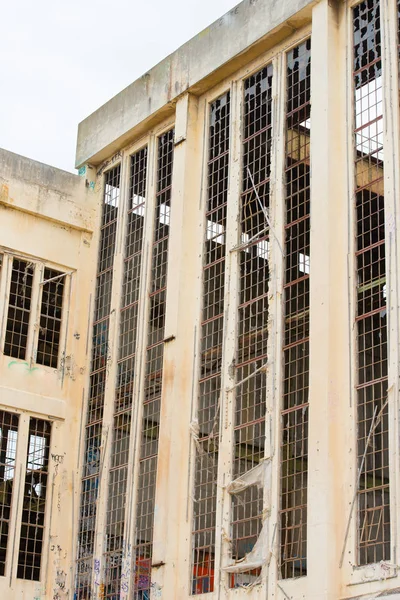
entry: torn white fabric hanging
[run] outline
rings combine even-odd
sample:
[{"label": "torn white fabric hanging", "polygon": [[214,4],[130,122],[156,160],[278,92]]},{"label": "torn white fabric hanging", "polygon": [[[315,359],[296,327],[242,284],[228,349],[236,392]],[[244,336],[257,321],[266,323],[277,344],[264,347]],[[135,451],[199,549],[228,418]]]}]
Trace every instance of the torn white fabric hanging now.
[{"label": "torn white fabric hanging", "polygon": [[269,554],[268,549],[268,525],[266,520],[262,528],[256,543],[250,553],[246,554],[244,558],[232,565],[223,567],[223,570],[229,573],[244,573],[261,567],[267,563]]},{"label": "torn white fabric hanging", "polygon": [[243,491],[252,486],[256,486],[260,489],[263,489],[265,486],[268,467],[270,460],[270,458],[266,459],[263,459],[258,465],[231,482],[226,488],[227,492],[231,494],[237,494]]}]

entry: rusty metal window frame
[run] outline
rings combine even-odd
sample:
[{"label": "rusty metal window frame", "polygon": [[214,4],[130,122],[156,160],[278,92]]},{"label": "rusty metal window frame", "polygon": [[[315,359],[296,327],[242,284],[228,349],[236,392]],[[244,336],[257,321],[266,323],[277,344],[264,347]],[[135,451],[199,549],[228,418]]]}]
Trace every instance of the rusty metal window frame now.
[{"label": "rusty metal window frame", "polygon": [[103,419],[109,350],[109,323],[111,307],[111,298],[117,226],[119,218],[122,182],[121,175],[122,166],[119,162],[103,173],[103,191],[97,271],[96,276],[96,289],[93,313],[90,378],[84,434],[85,439],[81,466],[82,474],[78,522],[78,541],[76,558],[75,585],[75,592],[77,599],[87,599],[92,597],[92,577],[94,570],[95,535],[96,529],[97,503],[101,465],[103,458],[101,454],[103,430]]},{"label": "rusty metal window frame", "polygon": [[20,415],[14,412],[0,410],[0,484],[1,488],[0,503],[0,522],[1,526],[0,545],[0,576],[6,576],[6,565],[11,562],[12,556],[12,549],[11,541],[15,536],[12,528],[12,516],[11,511],[14,510],[14,505],[18,503],[17,470],[17,453],[20,435],[19,436]]},{"label": "rusty metal window frame", "polygon": [[13,257],[12,262],[8,291],[7,314],[5,322],[3,352],[5,355],[15,359],[26,360],[28,353],[29,332],[31,327],[34,297],[33,299],[33,294],[36,265],[34,262],[27,259]]},{"label": "rusty metal window frame", "polygon": [[222,349],[223,341],[226,245],[227,204],[229,164],[231,111],[230,106],[230,91],[225,91],[207,104],[208,115],[207,174],[207,191],[204,212],[202,299],[200,326],[200,362],[198,376],[198,394],[196,419],[192,424],[192,432],[195,442],[193,497],[192,552],[191,559],[191,594],[196,595],[213,592],[215,583],[215,551],[217,486],[220,402],[222,369]]},{"label": "rusty metal window frame", "polygon": [[280,490],[280,543],[279,556],[280,578],[285,579],[307,575],[307,492],[308,420],[309,326],[310,232],[310,122],[310,84],[311,38],[298,43],[286,52],[285,71],[286,90],[285,105],[285,163],[286,183],[285,218],[284,301],[283,376],[283,401],[281,407]]},{"label": "rusty metal window frame", "polygon": [[129,155],[129,173],[128,196],[124,211],[125,222],[123,274],[118,341],[117,375],[115,392],[110,464],[108,479],[106,519],[105,580],[104,597],[112,599],[119,595],[122,583],[122,574],[123,562],[130,544],[126,527],[126,507],[131,429],[133,418],[133,388],[136,368],[139,302],[139,292],[141,284],[141,270],[145,232],[148,176],[148,145]]},{"label": "rusty metal window frame", "polygon": [[[268,328],[269,237],[270,233],[269,206],[272,148],[272,102],[273,61],[266,63],[247,76],[242,83],[243,106],[242,120],[242,181],[239,205],[239,240],[236,248],[238,264],[238,303],[236,308],[238,328],[235,354],[234,377],[233,479],[240,478],[263,462],[265,451],[266,376]],[[251,485],[238,495],[232,496],[232,558],[236,561],[241,560],[254,549],[263,527],[264,492],[261,486]],[[245,572],[232,572],[229,576],[229,586],[233,588],[251,585],[259,579],[260,569],[249,569]]]},{"label": "rusty metal window frame", "polygon": [[19,538],[19,547],[17,563],[17,579],[40,581],[43,553],[46,543],[45,536],[47,501],[47,491],[49,479],[49,469],[52,425],[50,421],[34,417],[30,417],[29,421],[28,440],[25,457],[26,465],[22,502],[22,517]]},{"label": "rusty metal window frame", "polygon": [[37,315],[38,325],[37,339],[35,345],[36,349],[35,358],[36,363],[56,369],[59,364],[62,339],[62,328],[66,301],[67,283],[67,274],[45,266],[43,270],[43,281],[40,282],[40,291],[39,298],[40,308]]},{"label": "rusty metal window frame", "polygon": [[[0,343],[3,354],[11,359],[24,361],[39,364],[44,368],[50,368],[54,369],[60,366],[62,350],[65,349],[66,337],[66,323],[69,310],[69,292],[74,271],[63,269],[57,264],[22,255],[23,254],[0,248],[0,253],[2,257],[2,267],[0,273],[0,290],[4,295],[5,301],[2,305]],[[38,359],[38,344],[41,338],[40,327],[40,321],[47,325],[53,320],[50,311],[46,309],[47,315],[43,312],[46,303],[42,302],[44,287],[48,281],[43,280],[45,272],[55,272],[58,278],[63,278],[63,292],[61,306],[61,317],[56,315],[57,329],[53,335],[48,348],[51,357],[50,364],[45,364],[46,360]],[[13,335],[8,320],[10,312],[14,306],[16,301],[19,312],[23,309],[26,314],[25,321],[24,342],[18,346],[19,350],[15,352],[16,356],[12,355],[7,347],[7,337],[10,342]],[[19,277],[19,282],[13,280],[15,271],[14,266],[18,263],[24,265],[32,271],[32,278],[29,284],[30,292],[27,297],[28,303],[18,307],[18,298],[13,299],[13,290],[17,282],[19,287],[23,286],[23,278]],[[19,323],[14,319],[17,329]],[[13,326],[13,330],[18,335],[17,330]]]},{"label": "rusty metal window frame", "polygon": [[383,92],[380,11],[380,0],[362,1],[351,7],[350,20],[352,33],[351,56],[353,85],[352,90],[354,169],[354,265],[356,286],[355,293],[355,344],[356,360],[353,368],[355,372],[355,408],[357,465],[356,500],[356,564],[361,566],[390,559],[391,545],[389,458],[388,387],[388,363],[385,253],[386,255],[383,144]]},{"label": "rusty metal window frame", "polygon": [[147,335],[144,365],[144,378],[141,393],[140,447],[139,451],[135,507],[136,519],[135,532],[136,538],[132,544],[132,598],[138,600],[150,592],[153,542],[154,512],[158,455],[158,446],[160,423],[165,320],[170,216],[174,149],[174,127],[170,128],[157,135],[156,183],[151,252],[150,276],[148,292]]}]

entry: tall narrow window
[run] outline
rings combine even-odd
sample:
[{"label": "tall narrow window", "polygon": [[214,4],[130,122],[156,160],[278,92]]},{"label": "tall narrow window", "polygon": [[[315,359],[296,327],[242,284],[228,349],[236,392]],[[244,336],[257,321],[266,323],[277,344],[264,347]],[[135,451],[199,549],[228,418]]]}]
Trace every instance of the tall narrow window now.
[{"label": "tall narrow window", "polygon": [[146,354],[143,415],[142,419],[137,506],[136,529],[134,589],[133,600],[141,600],[149,596],[151,581],[151,563],[153,547],[154,508],[158,453],[158,446],[160,426],[160,406],[162,390],[163,360],[167,279],[168,252],[174,136],[174,131],[172,130],[158,138],[157,187],[150,289],[149,299],[150,307],[148,322],[148,334]]},{"label": "tall narrow window", "polygon": [[5,336],[4,354],[19,359],[25,359],[27,346],[29,321],[30,317],[34,267],[32,263],[14,258],[12,266],[11,283],[9,297],[8,313]]},{"label": "tall narrow window", "polygon": [[[267,360],[268,316],[268,283],[269,279],[268,256],[269,235],[268,222],[272,133],[272,65],[268,65],[244,81],[244,115],[242,192],[240,200],[239,226],[241,249],[239,253],[239,285],[238,334],[235,363],[236,396],[235,401],[234,454],[234,478],[239,478],[258,465],[264,457],[265,436],[266,388],[266,373],[262,368]],[[237,562],[253,549],[262,528],[263,492],[262,487],[252,486],[233,498],[232,556]],[[247,573],[231,575],[231,586],[247,585],[254,581],[260,573],[256,570]]]},{"label": "tall narrow window", "polygon": [[114,599],[120,595],[122,561],[124,552],[126,492],[127,486],[129,447],[131,429],[133,390],[135,375],[136,347],[140,277],[144,228],[147,162],[147,147],[131,156],[130,174],[129,201],[127,208],[127,228],[125,242],[125,252],[119,337],[118,362],[118,369],[114,408],[114,419],[108,492],[106,536],[106,581],[105,598]]},{"label": "tall narrow window", "polygon": [[219,431],[219,406],[221,387],[221,372],[224,311],[226,228],[229,155],[230,94],[228,92],[211,104],[210,113],[208,169],[208,194],[206,202],[203,277],[203,302],[200,339],[201,357],[197,416],[199,429],[199,444],[196,451],[194,483],[194,505],[192,579],[192,594],[200,594],[214,591],[215,545],[215,533]]},{"label": "tall narrow window", "polygon": [[356,287],[357,369],[356,374],[357,406],[357,445],[358,467],[361,471],[358,492],[358,564],[368,564],[390,559],[389,456],[388,414],[387,397],[387,333],[384,188],[382,75],[381,49],[380,0],[365,0],[353,9],[354,52],[354,84],[355,128],[354,132],[355,154],[355,251],[357,282]]},{"label": "tall narrow window", "polygon": [[1,490],[0,499],[0,576],[4,576],[6,563],[9,534],[10,514],[14,487],[15,467],[18,433],[18,427],[19,419],[18,415],[10,413],[4,411],[0,411],[0,486]]},{"label": "tall narrow window", "polygon": [[281,453],[280,555],[282,579],[307,575],[307,481],[308,473],[309,349],[310,231],[310,143],[311,113],[310,92],[311,42],[307,40],[287,53],[286,80],[286,128],[285,153],[286,187],[285,233],[286,239],[284,282],[284,328],[283,391]]},{"label": "tall narrow window", "polygon": [[65,282],[65,275],[52,269],[44,268],[44,281],[42,284],[42,292],[37,353],[36,362],[50,367],[57,368],[58,364],[60,340],[62,310]]},{"label": "tall narrow window", "polygon": [[17,578],[30,580],[39,581],[41,568],[42,556],[47,487],[51,425],[48,421],[30,418],[26,468],[19,552],[17,570]]},{"label": "tall narrow window", "polygon": [[95,536],[95,527],[100,465],[100,455],[107,363],[109,356],[108,345],[109,320],[111,305],[111,292],[118,212],[120,193],[120,167],[119,165],[106,173],[100,236],[100,247],[97,271],[96,294],[94,316],[89,401],[86,420],[85,451],[83,466],[80,513],[79,518],[78,551],[76,585],[76,595],[78,600],[87,600],[92,597],[91,582],[93,567],[93,559]]}]

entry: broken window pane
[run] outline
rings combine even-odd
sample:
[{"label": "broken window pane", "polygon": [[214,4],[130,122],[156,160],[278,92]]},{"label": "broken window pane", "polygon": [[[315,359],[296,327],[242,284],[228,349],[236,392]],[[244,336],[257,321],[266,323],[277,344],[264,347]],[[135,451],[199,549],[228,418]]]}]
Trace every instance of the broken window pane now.
[{"label": "broken window pane", "polygon": [[118,598],[121,585],[122,567],[127,546],[124,540],[125,534],[125,512],[128,471],[128,463],[132,416],[133,390],[135,371],[138,310],[146,196],[147,158],[147,147],[130,156],[130,169],[129,201],[127,205],[127,228],[125,242],[125,253],[123,269],[122,295],[118,355],[118,371],[115,395],[113,428],[111,446],[111,461],[108,486],[106,535],[107,543],[105,551],[105,598]]},{"label": "broken window pane", "polygon": [[[357,343],[358,352],[356,377],[357,397],[357,447],[358,467],[363,466],[360,476],[358,492],[358,564],[368,564],[390,559],[389,457],[389,430],[387,400],[387,375],[388,367],[386,293],[384,176],[383,151],[383,118],[382,85],[380,0],[364,0],[353,9],[354,63],[354,100],[355,122],[354,136],[355,152],[355,187],[357,298],[356,309]],[[379,415],[379,422],[375,422],[374,415]]]},{"label": "broken window pane", "polygon": [[21,529],[17,571],[17,578],[39,581],[41,568],[47,489],[51,425],[48,421],[30,418],[26,465],[26,469]]},{"label": "broken window pane", "polygon": [[78,550],[76,571],[76,600],[81,600],[91,597],[91,576],[93,569],[93,558],[95,535],[95,527],[99,481],[101,439],[107,364],[109,357],[108,341],[112,283],[120,188],[121,167],[118,165],[106,173],[100,231],[99,254],[97,269],[96,292],[92,345],[90,388],[86,421],[85,448],[80,510],[79,515]]},{"label": "broken window pane", "polygon": [[49,268],[45,268],[44,273],[44,282],[42,285],[42,292],[39,329],[36,362],[50,367],[57,368],[58,364],[62,312],[65,283],[65,275]]},{"label": "broken window pane", "polygon": [[148,325],[144,391],[144,403],[141,427],[141,438],[136,512],[136,542],[133,549],[134,561],[134,583],[133,600],[140,600],[150,596],[151,576],[151,562],[153,550],[153,535],[155,492],[158,456],[158,445],[160,426],[160,405],[162,389],[163,359],[168,258],[169,231],[174,140],[174,130],[170,130],[158,138],[157,184],[156,201],[154,220],[154,236],[152,250],[152,263],[150,287],[150,309]]},{"label": "broken window pane", "polygon": [[310,96],[311,42],[307,40],[287,53],[287,67],[286,80],[287,90],[285,164],[286,176],[286,243],[284,289],[284,364],[281,452],[280,556],[280,577],[291,578],[307,575],[307,484],[308,462],[308,397],[309,375],[309,314],[310,298],[309,293],[310,277],[310,155],[311,109]]},{"label": "broken window pane", "polygon": [[224,317],[225,267],[225,236],[227,209],[229,149],[230,137],[230,95],[228,91],[210,105],[210,118],[207,174],[208,184],[205,218],[206,229],[204,243],[203,288],[200,343],[201,359],[199,379],[197,415],[199,440],[196,450],[194,492],[194,516],[192,542],[192,594],[195,595],[214,591],[215,548],[215,535],[219,433],[219,402],[221,387],[222,346]]},{"label": "broken window pane", "polygon": [[6,563],[8,543],[11,506],[13,498],[15,471],[15,465],[17,446],[19,416],[5,411],[0,411],[0,513],[0,576],[4,576]]},{"label": "broken window pane", "polygon": [[[236,388],[235,397],[234,479],[240,477],[259,464],[264,457],[266,397],[266,375],[263,371],[253,374],[267,362],[269,263],[268,265],[269,231],[267,218],[269,209],[271,164],[272,128],[272,85],[273,71],[271,64],[244,81],[244,125],[242,191],[240,202],[240,239],[244,246],[239,253],[239,284],[238,335],[235,366],[235,382],[249,379]],[[232,557],[235,562],[241,560],[253,550],[261,531],[264,497],[262,487],[251,486],[240,495],[232,498]],[[257,569],[244,573],[231,573],[230,578],[230,587],[250,586],[258,577],[261,570]]]}]

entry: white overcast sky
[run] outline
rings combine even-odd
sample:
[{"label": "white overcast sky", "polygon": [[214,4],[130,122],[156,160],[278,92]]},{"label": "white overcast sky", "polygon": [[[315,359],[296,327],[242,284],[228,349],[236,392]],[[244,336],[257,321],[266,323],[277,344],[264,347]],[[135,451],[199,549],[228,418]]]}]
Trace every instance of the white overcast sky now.
[{"label": "white overcast sky", "polygon": [[237,0],[81,0],[15,0],[1,3],[0,68],[0,147],[66,170],[74,171],[77,126],[79,122],[177,48],[237,4]]}]

